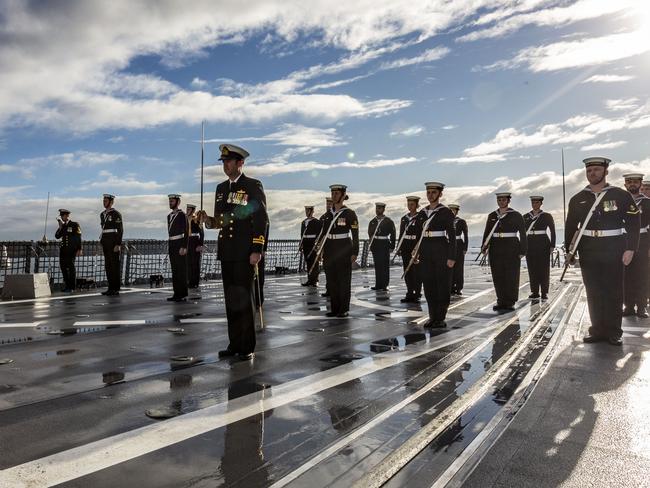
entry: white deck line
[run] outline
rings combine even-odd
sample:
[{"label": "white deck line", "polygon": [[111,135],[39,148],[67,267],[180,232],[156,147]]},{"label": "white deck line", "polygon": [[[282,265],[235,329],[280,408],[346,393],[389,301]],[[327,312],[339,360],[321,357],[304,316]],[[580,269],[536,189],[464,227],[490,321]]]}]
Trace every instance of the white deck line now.
[{"label": "white deck line", "polygon": [[98,471],[178,443],[251,416],[297,401],[341,384],[382,370],[415,358],[435,350],[489,331],[498,325],[487,327],[483,323],[454,330],[435,338],[426,344],[403,351],[382,353],[273,387],[262,398],[259,392],[199,410],[171,419],[112,436],[0,471],[0,486],[25,487],[31,488],[52,486],[82,477]]},{"label": "white deck line", "polygon": [[14,323],[0,323],[0,328],[35,328],[39,326],[41,324],[45,322],[46,321],[38,321],[40,322],[36,322]]}]

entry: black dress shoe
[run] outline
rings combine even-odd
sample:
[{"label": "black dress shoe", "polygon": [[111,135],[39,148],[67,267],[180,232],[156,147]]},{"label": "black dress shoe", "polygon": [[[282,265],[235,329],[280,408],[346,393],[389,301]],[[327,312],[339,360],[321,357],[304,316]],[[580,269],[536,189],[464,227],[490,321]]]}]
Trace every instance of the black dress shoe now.
[{"label": "black dress shoe", "polygon": [[502,308],[501,305],[497,304],[492,307],[493,311],[497,311],[501,309]]},{"label": "black dress shoe", "polygon": [[622,314],[624,316],[631,316],[635,315],[634,308],[635,307],[625,307]]},{"label": "black dress shoe", "polygon": [[329,293],[325,292],[326,293],[322,293],[321,296],[322,297],[328,297],[330,296]]},{"label": "black dress shoe", "polygon": [[542,294],[541,297],[542,300],[548,300],[548,295],[546,294]]},{"label": "black dress shoe", "polygon": [[617,337],[611,337],[607,339],[607,340],[610,345],[617,346],[622,346],[623,342],[621,338]]},{"label": "black dress shoe", "polygon": [[401,299],[400,300],[401,303],[409,303],[413,301],[413,298],[408,296],[405,297]]},{"label": "black dress shoe", "polygon": [[111,291],[112,290],[107,290],[100,293],[103,295],[110,295]]},{"label": "black dress shoe", "polygon": [[175,302],[184,302],[186,301],[186,297],[176,297],[172,300]]},{"label": "black dress shoe", "polygon": [[347,318],[349,314],[347,313],[349,312],[343,312],[335,315],[337,316],[335,317],[342,318]]},{"label": "black dress shoe", "polygon": [[235,356],[237,353],[229,349],[224,349],[226,350],[222,350],[218,351],[218,356],[219,358],[230,357]]},{"label": "black dress shoe", "polygon": [[536,293],[531,293],[533,294],[530,294],[528,298],[531,299],[539,299],[540,297],[540,295]]},{"label": "black dress shoe", "polygon": [[337,315],[337,313],[335,312],[327,312],[326,315],[328,317],[336,317]]},{"label": "black dress shoe", "polygon": [[374,291],[380,290],[382,289],[375,287],[377,286],[374,286],[369,289],[374,290],[376,290]]},{"label": "black dress shoe", "polygon": [[638,308],[637,311],[637,317],[642,318],[648,318],[649,316],[647,312],[646,308]]},{"label": "black dress shoe", "polygon": [[592,335],[588,335],[583,337],[583,342],[586,343],[594,343],[601,342],[605,340],[603,337]]},{"label": "black dress shoe", "polygon": [[174,296],[170,296],[172,297],[169,297],[165,300],[170,301],[175,301],[176,299],[176,297]]},{"label": "black dress shoe", "polygon": [[113,290],[106,293],[107,296],[119,296],[119,291],[115,290]]},{"label": "black dress shoe", "polygon": [[240,361],[248,361],[253,359],[254,357],[254,353],[250,352],[252,353],[241,353],[237,354],[237,359]]}]

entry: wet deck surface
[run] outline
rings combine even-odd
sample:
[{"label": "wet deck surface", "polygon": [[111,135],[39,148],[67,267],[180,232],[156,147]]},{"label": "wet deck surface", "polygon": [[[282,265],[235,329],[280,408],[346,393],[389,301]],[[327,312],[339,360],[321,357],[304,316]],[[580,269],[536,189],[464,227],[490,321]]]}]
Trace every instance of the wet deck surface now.
[{"label": "wet deck surface", "polygon": [[[372,292],[373,277],[370,271],[354,272],[351,313],[349,319],[325,318],[327,303],[318,290],[299,286],[297,275],[266,278],[265,329],[258,333],[257,355],[251,363],[217,359],[217,351],[228,345],[221,287],[219,283],[203,285],[188,303],[167,303],[168,289],[133,289],[116,298],[90,293],[70,297],[0,304],[0,359],[14,360],[0,367],[0,486],[136,486],[140,487],[291,486],[432,486],[436,480],[462,476],[461,461],[496,421],[511,410],[549,353],[565,346],[568,329],[582,327],[584,303],[579,282],[553,283],[548,302],[519,301],[515,313],[499,314],[491,310],[495,296],[486,269],[468,267],[464,297],[453,300],[445,330],[428,330],[421,326],[427,307],[407,306],[399,301],[404,292],[399,269],[393,268],[390,292]],[[170,360],[174,355],[195,357],[190,365]],[[491,473],[494,483],[507,481],[509,475]],[[147,417],[146,411],[170,416],[163,421]],[[475,484],[482,463],[469,480]],[[529,295],[524,280],[520,297]]]}]

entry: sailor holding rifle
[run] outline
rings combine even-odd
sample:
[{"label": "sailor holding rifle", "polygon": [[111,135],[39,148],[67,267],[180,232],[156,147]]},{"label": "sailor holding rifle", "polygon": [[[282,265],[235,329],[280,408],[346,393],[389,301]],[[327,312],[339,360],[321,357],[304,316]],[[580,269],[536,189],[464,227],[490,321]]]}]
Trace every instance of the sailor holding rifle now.
[{"label": "sailor holding rifle", "polygon": [[390,253],[395,247],[395,241],[396,231],[395,226],[392,220],[384,215],[386,204],[382,202],[376,202],[375,207],[376,216],[369,222],[368,229],[368,234],[370,238],[369,248],[372,253],[375,273],[375,286],[370,289],[380,291],[387,291],[390,278]]},{"label": "sailor holding rifle", "polygon": [[[402,259],[403,269],[406,270],[412,257],[412,253],[415,248],[419,236],[417,223],[418,209],[420,197],[416,196],[406,196],[408,213],[403,216],[400,221],[400,228],[398,244],[395,252],[395,256],[399,255]],[[404,279],[407,289],[406,296],[400,300],[403,303],[419,303],[422,292],[422,281],[420,267],[419,263],[413,263],[408,273],[404,274]]]},{"label": "sailor holding rifle", "polygon": [[550,257],[555,247],[556,241],[556,236],[554,220],[551,214],[543,211],[541,207],[543,203],[544,197],[540,195],[530,196],[532,210],[523,216],[526,228],[527,244],[526,262],[529,275],[531,292],[530,299],[539,299],[541,289],[541,300],[547,300],[550,281]]},{"label": "sailor holding rifle", "polygon": [[448,207],[454,215],[454,225],[457,245],[455,263],[452,274],[451,294],[459,296],[462,295],[462,290],[464,286],[464,261],[468,248],[468,227],[466,221],[458,216],[460,205],[456,204],[449,204]]},{"label": "sailor holding rifle", "polygon": [[615,346],[622,346],[622,310],[624,298],[624,269],[631,263],[638,245],[640,221],[639,211],[630,193],[620,188],[609,185],[606,180],[610,159],[602,157],[591,157],[583,160],[589,185],[570,199],[565,227],[565,242],[570,242],[569,251],[565,260],[567,266],[577,253],[580,260],[580,267],[586,291],[591,325],[587,335],[582,339],[586,343],[606,341]]}]

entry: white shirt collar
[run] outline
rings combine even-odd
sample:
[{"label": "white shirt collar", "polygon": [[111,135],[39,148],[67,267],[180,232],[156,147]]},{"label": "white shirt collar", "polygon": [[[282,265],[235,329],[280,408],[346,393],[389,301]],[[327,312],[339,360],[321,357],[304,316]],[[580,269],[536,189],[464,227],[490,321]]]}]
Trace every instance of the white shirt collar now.
[{"label": "white shirt collar", "polygon": [[230,184],[235,183],[237,183],[239,179],[240,179],[243,174],[244,173],[240,173],[234,180],[230,179],[229,180]]}]

